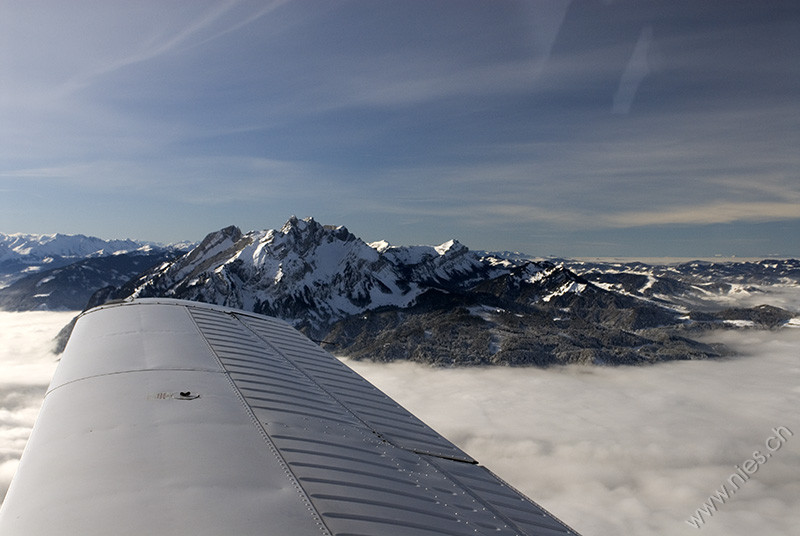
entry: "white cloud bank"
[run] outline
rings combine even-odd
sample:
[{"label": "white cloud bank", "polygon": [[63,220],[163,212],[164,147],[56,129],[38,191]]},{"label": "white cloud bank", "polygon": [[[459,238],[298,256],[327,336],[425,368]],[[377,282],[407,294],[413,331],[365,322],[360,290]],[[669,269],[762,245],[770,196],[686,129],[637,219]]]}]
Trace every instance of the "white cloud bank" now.
[{"label": "white cloud bank", "polygon": [[[711,337],[738,351],[739,357],[721,361],[678,362],[643,368],[602,368],[570,367],[545,370],[529,368],[433,369],[408,363],[383,364],[347,361],[349,365],[506,480],[585,535],[627,534],[648,535],[705,535],[794,534],[800,523],[800,353],[800,329],[786,328],[779,331],[732,331],[715,333]],[[755,452],[768,453],[766,443],[778,426],[794,432],[711,517],[705,514],[699,529],[686,523]],[[778,300],[782,306],[800,312],[800,293],[782,289]]]},{"label": "white cloud bank", "polygon": [[60,329],[75,316],[75,312],[36,312],[18,313],[0,312],[0,500],[4,497],[42,403],[42,399],[57,364],[57,357],[52,353],[53,339]]},{"label": "white cloud bank", "polygon": [[784,426],[796,433],[701,528],[703,535],[793,534],[800,522],[800,419],[795,408],[800,407],[800,329],[783,332],[724,333],[725,342],[748,355],[722,362],[682,362],[642,368],[599,368],[571,367],[547,370],[506,368],[462,369],[432,369],[407,363],[384,365],[348,361],[349,365],[506,480],[585,535],[628,534],[665,536],[699,533],[685,521],[757,450],[766,453],[765,443],[775,427]]},{"label": "white cloud bank", "polygon": [[[360,373],[509,482],[587,536],[614,534],[731,536],[757,534],[790,535],[800,526],[800,391],[800,328],[775,332],[749,331],[718,333],[713,336],[740,351],[740,358],[715,362],[681,362],[641,368],[600,368],[572,367],[544,370],[528,368],[435,369],[406,363],[387,365],[347,362]],[[50,339],[70,317],[70,313],[0,313],[0,467],[0,494],[4,494],[55,364],[49,351]],[[735,470],[760,450],[778,425],[795,432],[699,530],[686,522]],[[800,296],[783,295],[783,305],[800,311]]]}]

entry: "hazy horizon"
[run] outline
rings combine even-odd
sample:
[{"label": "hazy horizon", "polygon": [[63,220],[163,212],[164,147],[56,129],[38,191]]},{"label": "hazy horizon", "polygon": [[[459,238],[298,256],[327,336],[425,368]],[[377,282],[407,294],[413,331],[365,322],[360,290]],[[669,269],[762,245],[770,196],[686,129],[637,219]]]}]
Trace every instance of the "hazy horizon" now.
[{"label": "hazy horizon", "polygon": [[[457,240],[472,251],[503,252],[507,251],[524,255],[536,260],[564,259],[582,262],[602,262],[606,263],[627,262],[641,262],[654,265],[666,265],[692,261],[715,262],[752,262],[764,260],[786,260],[800,258],[800,254],[796,255],[768,255],[749,257],[708,253],[704,255],[692,256],[652,256],[640,255],[618,256],[605,256],[557,255],[538,252],[503,250],[499,248],[477,248],[456,236],[429,243],[391,243],[396,246],[410,246],[423,245],[436,246],[453,239]],[[204,234],[198,239],[183,239],[170,243],[161,242],[133,236],[113,236],[96,233],[85,234],[83,233],[69,234],[69,236],[83,235],[89,237],[93,237],[108,241],[117,240],[131,240],[143,243],[158,244],[164,246],[171,244],[190,243],[199,243],[206,235],[223,229],[219,228]],[[55,232],[33,233],[21,231],[8,231],[0,229],[0,234],[27,236],[51,236],[68,233]],[[366,243],[378,242],[383,239],[368,239],[358,236]],[[239,228],[244,232],[261,231],[270,229],[245,229]],[[333,225],[326,222],[320,221],[324,225]]]}]

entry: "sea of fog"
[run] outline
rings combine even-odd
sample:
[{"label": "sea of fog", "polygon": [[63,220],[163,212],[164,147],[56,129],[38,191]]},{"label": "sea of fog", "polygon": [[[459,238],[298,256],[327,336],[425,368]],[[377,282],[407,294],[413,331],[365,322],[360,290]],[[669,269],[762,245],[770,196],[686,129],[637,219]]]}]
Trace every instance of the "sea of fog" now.
[{"label": "sea of fog", "polygon": [[21,454],[41,405],[44,394],[57,364],[57,357],[52,353],[53,339],[61,328],[69,322],[77,313],[73,312],[37,312],[13,313],[0,311],[0,499],[4,497],[9,483],[16,469]]},{"label": "sea of fog", "polygon": [[[791,535],[800,524],[800,328],[785,328],[779,331],[731,331],[714,333],[711,340],[723,342],[740,353],[738,357],[721,361],[679,362],[639,368],[566,367],[549,369],[521,368],[438,369],[407,363],[384,364],[344,361],[482,463],[586,536],[627,534],[648,535]],[[0,497],[5,494],[57,359],[49,351],[52,338],[74,314],[34,312],[0,314]],[[737,471],[749,478],[733,478],[739,487],[696,527],[686,523]],[[781,304],[800,311],[800,295]],[[746,463],[752,474],[742,472]]]}]

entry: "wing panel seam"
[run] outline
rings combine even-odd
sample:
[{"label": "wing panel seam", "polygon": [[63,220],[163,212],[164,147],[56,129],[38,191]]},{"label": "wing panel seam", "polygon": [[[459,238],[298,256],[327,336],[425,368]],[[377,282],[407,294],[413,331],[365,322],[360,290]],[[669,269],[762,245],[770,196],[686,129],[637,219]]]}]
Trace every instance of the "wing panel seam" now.
[{"label": "wing panel seam", "polygon": [[45,394],[45,396],[67,386],[84,381],[98,378],[128,374],[168,371],[175,372],[199,372],[215,374],[226,374],[225,370],[203,368],[199,367],[172,367],[168,368],[147,368],[135,369],[94,374],[66,381],[48,390]]},{"label": "wing panel seam", "polygon": [[[203,333],[188,305],[184,309],[217,362],[223,370],[225,378],[267,446],[283,470],[286,477],[291,483],[320,529],[320,532],[326,536],[333,536],[332,531],[327,527],[321,514],[316,508],[297,477],[268,434],[250,406],[247,402],[245,397],[238,388],[224,364],[215,350]],[[231,316],[241,325],[247,327],[234,316],[220,311],[221,315]]]}]

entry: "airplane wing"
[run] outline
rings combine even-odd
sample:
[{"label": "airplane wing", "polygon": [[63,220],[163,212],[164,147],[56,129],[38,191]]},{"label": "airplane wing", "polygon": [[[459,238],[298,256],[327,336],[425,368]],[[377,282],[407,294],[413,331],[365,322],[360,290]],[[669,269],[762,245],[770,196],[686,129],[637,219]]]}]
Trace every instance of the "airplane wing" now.
[{"label": "airplane wing", "polygon": [[242,311],[178,300],[148,299],[98,307],[81,315],[62,357],[0,513],[0,535],[296,535],[576,535],[574,531],[485,468],[328,353],[283,321]]}]

